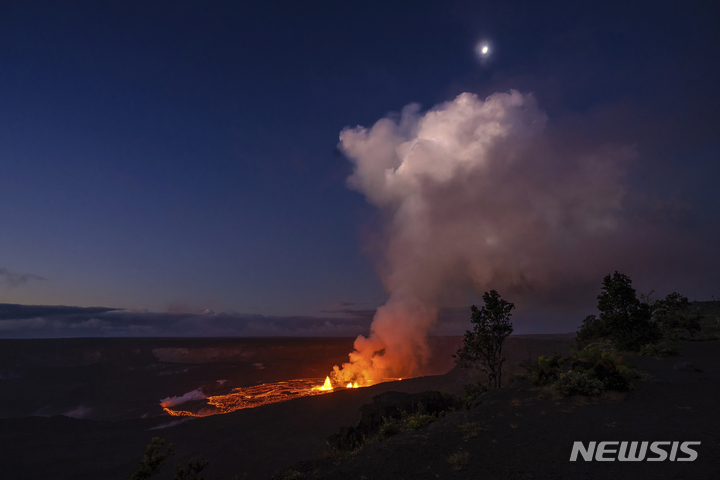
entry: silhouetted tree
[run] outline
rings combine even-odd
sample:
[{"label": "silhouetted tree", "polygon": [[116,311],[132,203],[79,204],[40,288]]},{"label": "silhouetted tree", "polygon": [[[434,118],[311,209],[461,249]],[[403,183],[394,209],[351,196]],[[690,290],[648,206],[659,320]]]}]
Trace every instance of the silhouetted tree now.
[{"label": "silhouetted tree", "polygon": [[595,315],[588,315],[583,321],[582,325],[580,326],[576,336],[576,341],[578,348],[583,348],[589,344],[604,338],[609,338],[610,335],[605,326],[604,322]]},{"label": "silhouetted tree", "polygon": [[667,295],[665,299],[656,301],[652,304],[653,314],[653,319],[666,334],[670,334],[675,330],[688,330],[691,336],[695,332],[701,329],[700,315],[691,311],[690,304],[687,298],[676,292]]},{"label": "silhouetted tree", "polygon": [[184,467],[180,465],[176,465],[175,472],[175,480],[205,480],[201,473],[208,465],[207,459],[206,461],[204,457],[200,456],[189,461],[187,465]]},{"label": "silhouetted tree", "polygon": [[502,299],[496,290],[492,290],[483,294],[484,306],[479,310],[475,305],[471,306],[471,321],[474,325],[472,331],[468,330],[465,334],[462,347],[453,356],[457,364],[465,368],[475,368],[479,369],[487,374],[491,386],[501,387],[502,365],[505,359],[501,352],[505,340],[513,332],[513,326],[509,319],[515,305]]},{"label": "silhouetted tree", "polygon": [[129,480],[145,480],[159,473],[160,467],[166,463],[168,458],[174,455],[174,444],[169,444],[166,451],[162,450],[165,443],[164,439],[158,437],[154,437],[146,448],[145,454],[140,462],[140,468],[134,473],[130,475]]},{"label": "silhouetted tree", "polygon": [[598,297],[598,307],[601,324],[597,327],[608,333],[616,349],[637,351],[644,345],[656,342],[661,338],[662,334],[658,325],[652,321],[652,307],[638,299],[629,277],[616,271],[613,275],[608,275],[604,278],[601,293]]}]

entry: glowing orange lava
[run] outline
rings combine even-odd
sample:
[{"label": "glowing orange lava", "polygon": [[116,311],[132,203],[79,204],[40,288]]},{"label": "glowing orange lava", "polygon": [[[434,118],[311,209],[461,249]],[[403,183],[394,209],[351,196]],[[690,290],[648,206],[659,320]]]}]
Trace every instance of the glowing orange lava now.
[{"label": "glowing orange lava", "polygon": [[173,416],[200,416],[188,411],[176,410],[171,410],[170,408],[166,407],[163,406],[163,410],[167,413]]},{"label": "glowing orange lava", "polygon": [[[206,398],[206,405],[196,412],[185,410],[173,409],[173,406],[160,403],[165,412],[173,416],[182,416],[199,417],[211,415],[229,413],[236,410],[261,406],[307,396],[319,395],[333,392],[335,388],[328,375],[322,385],[317,384],[322,380],[316,378],[291,380],[283,382],[267,383],[254,386],[234,388],[230,393],[223,395],[210,396]],[[397,379],[393,378],[370,382],[360,385],[356,382],[348,383],[346,388],[359,388]]]},{"label": "glowing orange lava", "polygon": [[332,391],[333,389],[329,376],[327,376],[323,385],[322,386],[313,388],[313,390],[318,389],[316,390],[327,391]]}]

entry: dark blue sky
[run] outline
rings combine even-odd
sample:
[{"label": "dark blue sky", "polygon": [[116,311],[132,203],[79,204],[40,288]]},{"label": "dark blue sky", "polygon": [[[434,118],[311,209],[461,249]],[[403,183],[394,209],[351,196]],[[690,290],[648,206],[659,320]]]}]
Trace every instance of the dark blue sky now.
[{"label": "dark blue sky", "polygon": [[[697,250],[658,254],[656,262],[670,265],[663,273],[632,265],[627,271],[641,289],[678,290],[699,301],[720,295],[718,277],[709,269],[719,260],[703,256],[716,250],[720,223],[720,15],[714,2],[433,2],[40,2],[25,0],[0,3],[0,303],[100,306],[167,312],[213,311],[282,316],[319,314],[347,302],[359,309],[374,309],[387,298],[366,247],[379,230],[380,216],[362,196],[344,185],[353,166],[336,150],[339,132],[346,126],[368,125],[414,101],[426,109],[466,91],[484,96],[513,89],[533,94],[556,136],[587,145],[629,144],[639,153],[629,172],[630,189],[623,208],[646,219],[655,216],[663,232],[693,244]],[[493,51],[489,62],[480,63],[473,48],[482,40],[489,41]],[[553,330],[552,325],[527,330]]]}]

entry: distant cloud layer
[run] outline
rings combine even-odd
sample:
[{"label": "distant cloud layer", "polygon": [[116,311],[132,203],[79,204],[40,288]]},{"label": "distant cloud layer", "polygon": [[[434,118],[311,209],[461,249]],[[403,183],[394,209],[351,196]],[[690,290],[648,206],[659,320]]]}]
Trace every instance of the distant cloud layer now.
[{"label": "distant cloud layer", "polygon": [[101,307],[42,306],[9,304],[0,304],[0,338],[102,337],[119,336],[332,336],[353,337],[368,331],[372,313],[359,315],[344,315],[340,313],[333,317],[313,316],[295,316],[283,317],[229,313],[158,313],[129,311],[121,309]]}]

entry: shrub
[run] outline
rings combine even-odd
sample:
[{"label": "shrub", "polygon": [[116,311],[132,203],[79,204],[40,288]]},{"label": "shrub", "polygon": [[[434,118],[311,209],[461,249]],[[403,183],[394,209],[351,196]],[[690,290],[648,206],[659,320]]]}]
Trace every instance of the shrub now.
[{"label": "shrub", "polygon": [[595,363],[605,358],[612,353],[612,349],[603,349],[601,344],[591,344],[580,350],[572,350],[573,355],[579,360],[584,362],[591,363]]},{"label": "shrub", "polygon": [[444,412],[450,413],[455,411],[458,407],[463,409],[466,405],[466,398],[464,398],[460,395],[446,391],[442,391],[441,393],[444,403],[449,406],[444,410],[440,412],[432,412],[441,414]]},{"label": "shrub", "polygon": [[438,415],[422,413],[418,413],[409,415],[403,411],[402,417],[399,419],[390,419],[384,418],[384,422],[380,427],[378,434],[380,438],[387,438],[405,431],[421,429],[439,419]]},{"label": "shrub", "polygon": [[652,307],[653,311],[653,319],[663,331],[664,335],[670,335],[687,330],[692,337],[695,332],[701,331],[701,315],[691,311],[691,306],[687,298],[676,292],[667,295],[664,300],[659,300],[653,303]]},{"label": "shrub", "polygon": [[458,471],[464,469],[468,462],[469,458],[469,453],[461,450],[453,453],[447,457],[447,461],[453,466],[453,470]]},{"label": "shrub", "polygon": [[[530,374],[534,385],[551,385],[565,395],[581,394],[588,395],[597,395],[592,391],[597,387],[601,393],[604,390],[626,391],[632,388],[638,377],[633,365],[626,362],[621,354],[614,352],[608,344],[600,343],[590,345],[581,350],[571,349],[572,356],[563,358],[559,356],[552,357],[540,356],[536,362],[524,365]],[[590,385],[577,390],[576,386]],[[588,385],[587,378],[593,379]]]},{"label": "shrub", "polygon": [[475,400],[479,396],[489,390],[488,386],[481,381],[477,381],[476,383],[467,384],[463,386],[466,396],[465,400],[468,404]]},{"label": "shrub", "polygon": [[408,417],[404,422],[406,429],[411,430],[415,430],[423,428],[432,423],[438,419],[436,416],[427,414],[419,414]]},{"label": "shrub", "polygon": [[571,365],[571,369],[577,372],[586,373],[599,380],[604,384],[605,389],[619,391],[626,391],[632,388],[634,382],[637,378],[633,365],[626,362],[621,354],[608,350],[603,351],[603,344],[597,344],[599,345],[589,346],[582,350],[573,352],[575,357],[572,361]]},{"label": "shrub", "polygon": [[563,357],[557,356],[550,358],[543,356],[539,356],[537,362],[526,366],[531,376],[531,382],[535,385],[541,385],[539,386],[550,384],[557,380],[557,376],[560,371],[561,366],[564,361]]},{"label": "shrub", "polygon": [[594,396],[600,395],[605,388],[604,383],[589,373],[572,370],[560,373],[557,380],[554,385],[555,389],[563,396],[579,395]]},{"label": "shrub", "polygon": [[379,435],[382,438],[388,438],[391,436],[399,434],[402,430],[402,426],[399,421],[392,419],[384,419],[384,423],[380,426]]},{"label": "shrub", "polygon": [[605,323],[594,315],[588,315],[583,321],[577,332],[576,339],[577,348],[584,348],[589,344],[598,340],[601,339],[610,337],[610,334],[605,325]]},{"label": "shrub", "polygon": [[482,428],[480,425],[475,422],[467,423],[458,426],[463,434],[463,439],[466,441],[471,438],[477,437]]},{"label": "shrub", "polygon": [[646,356],[661,357],[665,357],[679,354],[679,347],[671,346],[664,342],[652,344],[647,344],[643,346],[640,350],[640,355]]}]

